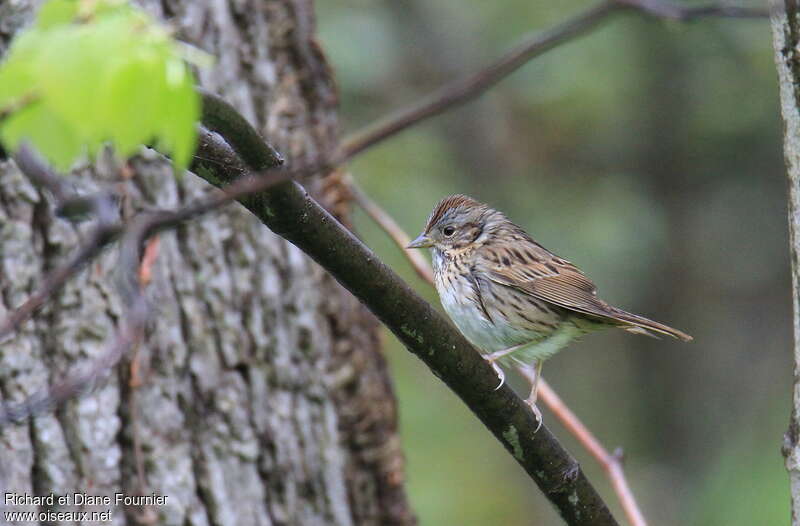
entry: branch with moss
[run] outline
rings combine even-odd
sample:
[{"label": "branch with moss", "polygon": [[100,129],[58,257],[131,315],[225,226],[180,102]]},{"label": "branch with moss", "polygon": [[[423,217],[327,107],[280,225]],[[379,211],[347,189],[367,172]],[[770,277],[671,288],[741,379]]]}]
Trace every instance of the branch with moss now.
[{"label": "branch with moss", "polygon": [[[373,312],[409,350],[425,362],[436,376],[442,379],[466,404],[507,449],[559,511],[567,524],[601,526],[617,524],[607,506],[583,473],[578,463],[560,444],[551,432],[544,426],[537,432],[538,423],[529,408],[507,386],[496,391],[496,376],[492,369],[458,331],[349,231],[315,201],[300,185],[292,181],[274,186],[267,191],[243,198],[239,201],[268,227],[300,248],[324,268]],[[216,160],[230,157],[231,153],[222,142],[201,141],[194,167],[199,174],[213,184],[223,186],[231,182],[229,175]],[[257,164],[255,160],[269,158],[267,145],[252,150],[253,145],[232,143],[232,147],[239,158],[250,160],[247,167],[253,174],[268,169],[269,165]]]}]

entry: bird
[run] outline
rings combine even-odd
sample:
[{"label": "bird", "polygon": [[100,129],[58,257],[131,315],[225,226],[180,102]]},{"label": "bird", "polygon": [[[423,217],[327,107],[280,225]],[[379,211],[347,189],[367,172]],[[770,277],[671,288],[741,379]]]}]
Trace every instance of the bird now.
[{"label": "bird", "polygon": [[536,403],[543,362],[583,335],[606,328],[617,327],[632,333],[654,336],[665,335],[687,342],[693,340],[692,336],[666,325],[612,306],[598,297],[595,285],[577,266],[549,251],[501,212],[466,195],[456,194],[444,198],[434,207],[421,234],[408,245],[409,249],[431,248],[434,284],[444,309],[459,330],[482,354],[497,374],[502,387],[505,377],[502,366],[516,369],[531,382],[531,391],[526,401],[541,427],[542,417]]}]

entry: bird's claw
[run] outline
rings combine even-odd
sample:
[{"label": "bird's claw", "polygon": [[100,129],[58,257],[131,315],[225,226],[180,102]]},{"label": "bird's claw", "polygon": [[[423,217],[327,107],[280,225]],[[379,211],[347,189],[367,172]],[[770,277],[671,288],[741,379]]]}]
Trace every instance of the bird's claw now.
[{"label": "bird's claw", "polygon": [[504,384],[505,380],[505,376],[504,372],[495,362],[491,362],[492,367],[498,376],[498,377],[500,381],[496,388],[494,389],[495,391],[500,389]]},{"label": "bird's claw", "polygon": [[542,413],[541,412],[535,404],[528,404],[531,409],[537,421],[537,426],[533,433],[536,433],[540,429],[543,423]]},{"label": "bird's claw", "polygon": [[496,359],[490,356],[488,357],[484,357],[486,361],[490,364],[500,380],[499,384],[495,387],[495,391],[500,389],[504,385],[505,379],[505,374],[500,366],[496,363]]}]

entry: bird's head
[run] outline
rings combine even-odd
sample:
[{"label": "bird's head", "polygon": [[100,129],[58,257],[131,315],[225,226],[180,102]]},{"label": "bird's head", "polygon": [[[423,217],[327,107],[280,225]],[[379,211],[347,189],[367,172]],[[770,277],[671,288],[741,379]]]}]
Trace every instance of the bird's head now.
[{"label": "bird's head", "polygon": [[444,198],[433,210],[422,233],[408,245],[408,248],[433,248],[445,252],[456,251],[475,246],[481,243],[488,233],[494,223],[504,219],[502,214],[479,202],[465,195],[458,194]]}]

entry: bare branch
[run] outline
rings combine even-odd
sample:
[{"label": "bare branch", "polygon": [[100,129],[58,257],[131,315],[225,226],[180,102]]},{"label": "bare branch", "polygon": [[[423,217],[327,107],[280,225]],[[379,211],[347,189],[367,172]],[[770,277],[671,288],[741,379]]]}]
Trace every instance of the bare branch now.
[{"label": "bare branch", "polygon": [[768,17],[768,10],[762,9],[712,4],[704,6],[683,6],[659,0],[605,0],[583,11],[552,28],[523,38],[521,42],[491,63],[474,73],[445,85],[426,97],[370,125],[346,138],[341,145],[342,156],[348,159],[397,134],[427,119],[441,114],[476,98],[531,60],[560,45],[575,39],[593,30],[613,14],[626,10],[635,10],[655,17],[683,21],[706,17],[732,17],[743,18]]},{"label": "bare branch", "polygon": [[90,195],[85,196],[78,193],[69,177],[55,173],[51,167],[37,154],[29,144],[23,142],[14,158],[15,162],[25,176],[35,185],[46,190],[53,196],[56,207],[56,215],[74,222],[84,220],[90,217],[97,217],[102,223],[109,224],[116,220],[116,196],[109,192],[103,191]]},{"label": "bare branch", "polygon": [[424,280],[430,284],[433,284],[433,273],[431,268],[427,261],[420,251],[412,251],[406,250],[406,247],[411,241],[410,237],[404,232],[391,216],[375,203],[365,194],[351,177],[348,177],[347,183],[356,203],[388,234],[400,249],[402,253],[407,259],[416,273]]},{"label": "bare branch", "polygon": [[[83,268],[101,254],[105,247],[128,229],[116,222],[109,222],[112,213],[107,210],[111,206],[106,200],[98,198],[93,200],[95,215],[104,219],[100,221],[85,245],[79,248],[66,263],[47,275],[43,284],[22,305],[11,311],[7,318],[0,323],[0,340],[19,328],[21,324],[32,316],[44,303]],[[234,183],[224,188],[224,191],[215,196],[192,204],[174,212],[153,213],[149,220],[156,231],[173,227],[183,222],[221,207],[237,199],[243,199],[252,194],[257,193],[273,185],[286,182],[295,176],[318,172],[323,167],[314,165],[293,170],[268,169],[263,175],[244,176]],[[36,173],[37,168],[32,163],[24,162],[19,165],[25,175],[36,181],[43,181],[41,172]],[[206,131],[200,135],[207,138],[212,135]]]},{"label": "bare branch", "polygon": [[12,311],[0,325],[0,340],[8,336],[19,328],[22,323],[30,318],[51,296],[57,292],[73,277],[90,262],[94,260],[102,251],[104,247],[115,239],[121,231],[121,225],[115,224],[113,225],[98,225],[91,235],[88,243],[78,249],[72,257],[63,265],[48,274],[43,283],[24,303]]},{"label": "bare branch", "polygon": [[344,157],[350,158],[394,135],[424,120],[435,116],[474,99],[532,59],[561,44],[588,32],[607,18],[609,14],[623,7],[613,2],[604,1],[576,15],[551,29],[528,36],[519,44],[504,54],[500,58],[476,72],[466,77],[447,84],[423,99],[373,124],[345,139],[341,147]]},{"label": "bare branch", "polygon": [[6,403],[0,404],[0,428],[8,423],[21,423],[33,416],[51,411],[68,399],[93,392],[106,378],[108,373],[119,361],[122,356],[135,344],[141,340],[146,311],[145,302],[141,301],[131,306],[127,317],[118,331],[110,348],[94,363],[83,372],[68,375],[64,381],[58,383],[18,404]]},{"label": "bare branch", "polygon": [[607,451],[591,432],[561,399],[558,395],[544,380],[540,380],[539,389],[539,396],[551,410],[556,417],[567,429],[589,452],[603,468],[610,480],[628,521],[633,526],[647,526],[647,523],[628,484],[623,470],[621,449],[612,454]]},{"label": "bare branch", "polygon": [[659,0],[615,0],[619,5],[633,9],[655,17],[681,21],[688,21],[701,18],[714,17],[741,18],[769,18],[769,9],[737,6],[722,4],[710,4],[699,6],[686,6],[676,3],[667,2]]}]

